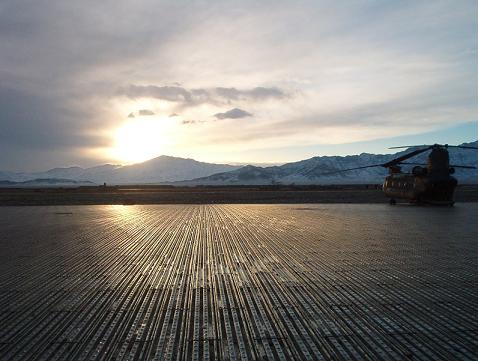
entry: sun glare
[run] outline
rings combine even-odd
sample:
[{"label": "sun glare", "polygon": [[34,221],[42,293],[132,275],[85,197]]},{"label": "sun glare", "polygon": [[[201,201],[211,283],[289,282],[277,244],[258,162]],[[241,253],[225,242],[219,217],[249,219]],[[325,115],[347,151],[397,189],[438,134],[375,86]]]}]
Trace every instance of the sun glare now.
[{"label": "sun glare", "polygon": [[111,152],[114,158],[124,163],[138,163],[155,157],[161,155],[164,150],[164,146],[168,143],[167,127],[165,123],[167,123],[167,119],[135,119],[126,123],[116,131],[115,138],[115,145]]}]

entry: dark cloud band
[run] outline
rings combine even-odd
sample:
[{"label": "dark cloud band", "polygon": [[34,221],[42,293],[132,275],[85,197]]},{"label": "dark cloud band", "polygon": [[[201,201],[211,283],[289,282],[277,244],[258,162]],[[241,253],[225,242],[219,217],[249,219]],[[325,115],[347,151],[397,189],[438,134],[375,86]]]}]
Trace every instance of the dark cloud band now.
[{"label": "dark cloud band", "polygon": [[211,103],[215,104],[233,101],[259,101],[269,99],[281,99],[287,95],[281,89],[273,87],[269,88],[263,87],[257,87],[250,89],[224,88],[226,87],[188,89],[178,86],[162,86],[148,85],[144,86],[138,85],[128,85],[130,86],[120,88],[118,93],[132,99],[141,98],[154,98],[167,101],[191,105],[206,103]]},{"label": "dark cloud band", "polygon": [[214,116],[218,119],[236,119],[248,117],[251,117],[253,114],[238,108],[235,108],[230,110],[223,113],[216,113]]},{"label": "dark cloud band", "polygon": [[143,110],[139,110],[139,115],[142,116],[151,116],[156,114],[151,110],[147,109],[141,109]]}]

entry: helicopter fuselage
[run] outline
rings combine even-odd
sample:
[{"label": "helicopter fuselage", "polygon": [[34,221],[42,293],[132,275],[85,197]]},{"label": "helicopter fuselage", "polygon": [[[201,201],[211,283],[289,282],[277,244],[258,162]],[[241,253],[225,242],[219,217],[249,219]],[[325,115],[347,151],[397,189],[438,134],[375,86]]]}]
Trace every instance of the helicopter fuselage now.
[{"label": "helicopter fuselage", "polygon": [[417,203],[439,205],[454,205],[454,191],[457,185],[457,179],[448,174],[444,175],[417,175],[410,173],[392,173],[386,177],[383,186],[383,190],[386,196],[393,200],[398,199],[406,199],[413,203]]},{"label": "helicopter fuselage", "polygon": [[[383,167],[389,169],[389,174],[385,179],[383,185],[383,190],[386,196],[390,197],[390,204],[395,204],[397,199],[405,199],[413,203],[440,205],[446,205],[450,206],[454,204],[454,192],[457,185],[457,179],[452,176],[455,172],[455,168],[470,169],[477,169],[473,166],[467,165],[456,165],[450,164],[450,160],[448,148],[474,149],[478,151],[478,147],[467,145],[448,145],[434,144],[432,145],[408,146],[393,147],[389,149],[406,148],[416,148],[412,150],[401,154],[396,157],[384,163],[367,165],[362,165],[357,167],[340,170],[339,172],[358,170],[375,167]],[[428,151],[430,151],[425,165],[423,161],[416,163],[410,163],[405,161]],[[415,165],[410,173],[402,173],[402,165]],[[327,173],[332,174],[337,172]]]}]

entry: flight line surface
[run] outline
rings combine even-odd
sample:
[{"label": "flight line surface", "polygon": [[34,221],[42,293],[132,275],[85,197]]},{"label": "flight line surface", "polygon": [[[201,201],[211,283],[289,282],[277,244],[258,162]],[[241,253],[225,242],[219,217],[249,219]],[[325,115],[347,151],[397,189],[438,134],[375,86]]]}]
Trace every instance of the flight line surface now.
[{"label": "flight line surface", "polygon": [[191,205],[0,207],[0,360],[360,360],[453,360],[478,359],[478,223],[478,203],[466,203],[450,208],[374,205]]}]

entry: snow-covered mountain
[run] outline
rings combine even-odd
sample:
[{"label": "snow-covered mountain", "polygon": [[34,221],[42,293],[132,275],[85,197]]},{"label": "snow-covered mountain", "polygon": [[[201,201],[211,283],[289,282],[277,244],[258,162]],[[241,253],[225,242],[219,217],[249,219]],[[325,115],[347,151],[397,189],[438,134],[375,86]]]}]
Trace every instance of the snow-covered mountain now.
[{"label": "snow-covered mountain", "polygon": [[[100,184],[144,184],[173,183],[185,185],[258,185],[281,184],[344,184],[381,183],[387,173],[387,169],[379,167],[336,173],[332,173],[339,170],[375,164],[382,164],[412,150],[408,149],[397,153],[384,155],[364,153],[359,155],[343,156],[322,156],[285,164],[280,166],[261,167],[249,165],[243,167],[224,164],[215,164],[200,162],[190,159],[165,156],[161,156],[142,163],[125,166],[108,164],[85,169],[80,167],[56,168],[44,172],[26,173],[0,172],[0,181],[21,182],[31,181],[37,179],[57,179]],[[451,164],[460,165],[470,165],[478,168],[478,151],[456,148],[449,148]],[[478,169],[467,170],[461,169],[456,169],[456,176],[461,183],[478,183]],[[411,162],[426,163],[428,152],[408,160]],[[478,141],[462,144],[478,147]],[[413,166],[403,166],[406,171]]]},{"label": "snow-covered mountain", "polygon": [[[193,185],[197,184],[206,185],[244,185],[281,184],[348,184],[381,183],[389,170],[381,167],[376,167],[337,173],[332,172],[340,170],[376,164],[381,164],[391,160],[414,149],[410,148],[395,154],[380,155],[365,153],[349,156],[323,156],[286,164],[280,166],[266,167],[246,166],[236,170],[217,174],[181,183]],[[451,165],[470,165],[478,168],[478,151],[458,148],[449,148]],[[469,183],[478,183],[478,169],[456,169],[456,176],[460,182]],[[428,152],[410,159],[409,162],[426,163]],[[464,143],[463,145],[478,147],[478,141],[471,143]],[[404,171],[413,166],[404,166]]]},{"label": "snow-covered mountain", "polygon": [[240,167],[223,164],[216,164],[200,162],[192,159],[188,159],[166,156],[161,156],[141,163],[125,166],[108,164],[89,168],[74,167],[62,168],[55,168],[45,172],[27,173],[0,172],[0,181],[22,182],[29,181],[36,179],[56,179],[93,182],[97,184],[102,184],[105,182],[108,184],[139,184],[172,182],[208,176],[220,172],[232,171]]}]

